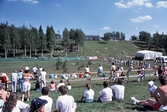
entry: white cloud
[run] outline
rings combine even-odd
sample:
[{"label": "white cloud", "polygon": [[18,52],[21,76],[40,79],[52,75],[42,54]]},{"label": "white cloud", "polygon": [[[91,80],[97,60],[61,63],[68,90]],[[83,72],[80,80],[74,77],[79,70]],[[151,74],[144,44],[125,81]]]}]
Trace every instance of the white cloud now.
[{"label": "white cloud", "polygon": [[136,18],[132,18],[131,21],[134,22],[142,22],[150,20],[152,20],[152,17],[148,15],[144,16],[140,16]]},{"label": "white cloud", "polygon": [[130,0],[126,3],[125,4],[123,0],[119,1],[121,2],[116,2],[115,5],[119,8],[131,8],[137,6],[144,6],[148,8],[149,8],[153,7],[152,2],[151,4],[150,0]]},{"label": "white cloud", "polygon": [[167,1],[161,1],[157,2],[157,8],[162,8],[160,7],[167,8]]},{"label": "white cloud", "polygon": [[21,1],[26,2],[34,4],[38,4],[40,2],[37,0],[23,0]]},{"label": "white cloud", "polygon": [[104,27],[99,30],[110,30],[111,28],[107,26]]},{"label": "white cloud", "polygon": [[145,3],[145,7],[150,8],[154,7],[153,6],[151,3]]}]

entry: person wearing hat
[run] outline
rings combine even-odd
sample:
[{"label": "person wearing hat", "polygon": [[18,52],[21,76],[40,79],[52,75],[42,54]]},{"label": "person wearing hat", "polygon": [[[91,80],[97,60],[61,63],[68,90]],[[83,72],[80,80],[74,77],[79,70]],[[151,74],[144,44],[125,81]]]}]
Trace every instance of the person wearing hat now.
[{"label": "person wearing hat", "polygon": [[[150,92],[152,91],[156,88],[154,87],[153,89],[149,88],[150,93],[151,97],[156,97],[159,93],[159,96],[157,100],[149,98],[148,100],[138,100],[134,97],[131,97],[133,105],[134,104],[138,104],[144,106],[148,106],[152,108],[153,110],[166,111],[167,111],[167,81],[166,76],[163,76],[163,75],[159,77],[159,80],[161,85],[159,87],[158,86],[154,92]],[[148,83],[150,85],[148,86],[153,85],[154,85],[154,84],[152,81]]]},{"label": "person wearing hat", "polygon": [[29,73],[29,67],[25,67],[23,75],[22,79],[23,77],[23,84],[22,97],[22,101],[24,101],[25,96],[25,92],[27,92],[27,101],[31,100],[30,99],[30,92],[31,86],[30,79],[33,78],[34,80],[34,76],[33,75]]},{"label": "person wearing hat", "polygon": [[31,101],[30,112],[47,112],[45,108],[45,104],[49,103],[47,101],[40,98],[35,98]]}]

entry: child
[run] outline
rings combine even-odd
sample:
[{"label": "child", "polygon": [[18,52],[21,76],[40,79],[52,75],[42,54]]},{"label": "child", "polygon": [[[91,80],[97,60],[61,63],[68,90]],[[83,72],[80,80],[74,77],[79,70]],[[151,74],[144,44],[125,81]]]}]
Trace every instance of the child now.
[{"label": "child", "polygon": [[37,80],[35,86],[36,91],[40,91],[40,85],[39,80]]},{"label": "child", "polygon": [[51,81],[50,84],[50,91],[55,91],[56,89],[55,90],[55,85],[54,81]]},{"label": "child", "polygon": [[103,75],[103,77],[106,77],[107,75],[106,71]]},{"label": "child", "polygon": [[141,79],[141,70],[142,69],[138,68],[137,73],[138,74],[137,79],[138,83]]},{"label": "child", "polygon": [[68,82],[67,89],[67,90],[71,90],[71,86],[70,82]]}]

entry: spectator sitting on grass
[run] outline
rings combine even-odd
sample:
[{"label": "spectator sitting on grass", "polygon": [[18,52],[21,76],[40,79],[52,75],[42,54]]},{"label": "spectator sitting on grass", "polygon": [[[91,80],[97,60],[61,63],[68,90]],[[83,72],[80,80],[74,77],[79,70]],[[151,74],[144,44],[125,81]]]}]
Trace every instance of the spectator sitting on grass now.
[{"label": "spectator sitting on grass", "polygon": [[75,101],[74,103],[74,98],[72,96],[68,95],[67,94],[67,88],[65,86],[61,86],[58,88],[61,94],[61,96],[59,96],[56,102],[56,112],[75,112],[75,111],[77,107]]},{"label": "spectator sitting on grass", "polygon": [[152,108],[154,110],[167,111],[167,83],[166,76],[161,76],[160,75],[159,80],[161,84],[161,86],[157,87],[157,89],[153,92],[150,91],[150,90],[149,88],[150,93],[151,97],[156,97],[159,93],[159,97],[157,102],[155,99],[142,100],[138,100],[134,97],[131,97],[133,105],[134,104],[138,104],[144,106],[148,106]]},{"label": "spectator sitting on grass", "polygon": [[69,78],[65,75],[67,74],[62,73],[64,74],[61,74],[61,78],[63,79],[67,79]]},{"label": "spectator sitting on grass", "polygon": [[94,91],[95,90],[91,89],[91,85],[90,84],[86,84],[86,88],[87,88],[84,92],[84,94],[81,99],[80,102],[82,102],[84,98],[84,101],[86,103],[88,103],[93,102],[94,98]]},{"label": "spectator sitting on grass", "polygon": [[117,84],[112,86],[111,87],[112,91],[113,89],[113,99],[116,100],[123,100],[124,98],[124,93],[125,87],[123,85],[123,80],[119,78],[117,81]]},{"label": "spectator sitting on grass", "polygon": [[67,90],[71,90],[71,86],[70,82],[68,82],[67,89]]},{"label": "spectator sitting on grass", "polygon": [[99,92],[98,99],[97,101],[104,102],[111,102],[112,100],[113,94],[112,93],[112,89],[108,87],[108,83],[109,82],[105,81],[104,80],[103,85],[104,88]]},{"label": "spectator sitting on grass", "polygon": [[47,102],[45,105],[46,112],[51,112],[52,110],[52,106],[53,102],[52,98],[48,96],[49,90],[49,88],[47,87],[43,87],[41,91],[42,94],[43,95],[38,98],[48,101]]},{"label": "spectator sitting on grass", "polygon": [[103,77],[106,77],[107,75],[106,71],[104,74],[103,72]]},{"label": "spectator sitting on grass", "polygon": [[50,91],[56,91],[55,85],[54,81],[51,81],[50,84]]},{"label": "spectator sitting on grass", "polygon": [[60,80],[60,82],[57,86],[57,90],[58,90],[60,86],[65,86],[65,83],[63,83],[63,80]]},{"label": "spectator sitting on grass", "polygon": [[27,104],[19,100],[18,99],[17,93],[16,92],[12,92],[9,97],[9,98],[5,103],[5,107],[4,105],[5,109],[4,107],[4,112],[19,112],[23,110],[29,110],[29,104]]},{"label": "spectator sitting on grass", "polygon": [[29,112],[47,112],[45,106],[45,104],[49,103],[45,100],[39,98],[35,98],[31,101],[31,105],[30,110]]}]

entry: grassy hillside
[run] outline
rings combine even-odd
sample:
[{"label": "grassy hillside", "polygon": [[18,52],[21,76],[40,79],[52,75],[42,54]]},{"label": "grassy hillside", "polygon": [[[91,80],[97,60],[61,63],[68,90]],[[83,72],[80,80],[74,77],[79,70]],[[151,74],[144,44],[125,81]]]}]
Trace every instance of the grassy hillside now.
[{"label": "grassy hillside", "polygon": [[[125,51],[125,55],[130,56],[135,56],[137,50],[138,50],[136,46],[133,43],[129,42],[111,42],[105,43],[97,41],[85,41],[85,45],[82,54],[68,54],[68,56],[84,56],[85,54],[88,56],[100,56],[104,57],[108,59],[109,56],[115,57],[117,59],[128,59],[122,57],[122,53],[123,49]],[[62,73],[63,71],[64,70],[60,67],[62,69],[58,70],[56,69],[56,65],[55,67],[57,61],[1,61],[0,66],[0,72],[5,72],[9,74],[15,70],[15,69],[18,70],[23,66],[28,66],[31,68],[35,65],[44,67],[47,72],[50,73]],[[78,72],[83,71],[84,71],[84,66],[85,66],[88,65],[88,60],[83,60],[85,61],[67,61],[67,71],[71,73],[74,71]],[[105,71],[107,71],[110,69],[111,63],[108,61],[95,61],[93,60],[91,65],[89,65],[90,69],[93,72],[97,71],[98,64],[102,64],[104,68]],[[77,68],[81,66],[83,66],[81,65],[85,65],[79,69]],[[95,53],[98,51],[99,51],[99,53]],[[71,64],[74,63],[74,65]],[[129,56],[128,58],[130,58]]]},{"label": "grassy hillside", "polygon": [[[111,41],[106,43],[105,42],[97,41],[85,41],[84,49],[83,50],[84,54],[86,54],[88,56],[97,56],[95,55],[107,57],[112,56],[119,58],[119,59],[122,58],[122,53],[123,49],[125,51],[125,55],[130,56],[135,56],[137,50],[139,50],[133,43],[124,41],[116,42]],[[95,52],[99,51],[99,53],[97,53]]]}]

